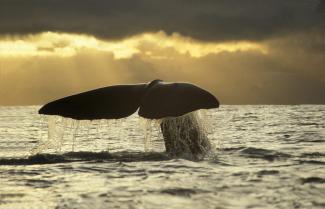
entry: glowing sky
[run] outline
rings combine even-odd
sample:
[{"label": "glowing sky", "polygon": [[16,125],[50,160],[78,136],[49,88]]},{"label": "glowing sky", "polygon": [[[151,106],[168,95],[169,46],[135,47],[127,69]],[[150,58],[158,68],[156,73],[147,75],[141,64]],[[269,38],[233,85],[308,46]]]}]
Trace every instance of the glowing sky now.
[{"label": "glowing sky", "polygon": [[113,54],[115,59],[127,59],[131,58],[135,55],[146,55],[152,58],[169,59],[173,59],[173,56],[166,55],[157,58],[153,53],[158,53],[152,48],[158,48],[161,50],[171,49],[180,54],[187,54],[192,58],[198,58],[212,54],[216,54],[224,52],[255,51],[266,54],[267,52],[266,47],[257,43],[240,41],[234,42],[229,42],[215,43],[211,42],[207,43],[194,40],[188,37],[184,37],[176,33],[170,36],[162,31],[155,33],[145,33],[117,41],[107,41],[96,39],[96,37],[85,35],[72,34],[48,32],[16,38],[3,38],[0,42],[0,56],[4,58],[7,57],[17,57],[21,56],[25,57],[44,56],[71,57],[83,51],[90,50],[88,51],[104,52]]},{"label": "glowing sky", "polygon": [[86,90],[114,84],[146,82],[158,78],[168,81],[183,81],[192,82],[209,90],[219,98],[223,104],[280,104],[325,103],[325,37],[324,33],[325,1],[317,0],[286,1],[274,0],[261,1],[257,0],[242,1],[228,0],[195,1],[176,0],[171,2],[142,0],[77,0],[64,1],[60,0],[2,0],[0,10],[0,105],[12,105],[41,104],[60,97]]}]

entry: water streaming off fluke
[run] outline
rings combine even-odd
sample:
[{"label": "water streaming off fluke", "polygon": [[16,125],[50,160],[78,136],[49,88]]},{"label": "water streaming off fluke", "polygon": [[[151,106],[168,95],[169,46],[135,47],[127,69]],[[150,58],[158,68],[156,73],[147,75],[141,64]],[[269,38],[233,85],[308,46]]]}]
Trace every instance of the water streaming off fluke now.
[{"label": "water streaming off fluke", "polygon": [[[155,119],[147,119],[135,116],[130,118],[102,120],[76,120],[59,116],[42,116],[41,125],[47,125],[47,136],[40,134],[40,138],[38,143],[31,151],[32,155],[44,152],[51,152],[88,151],[87,147],[83,147],[82,141],[92,141],[95,145],[98,140],[105,141],[107,145],[106,147],[101,146],[97,151],[109,151],[111,145],[112,147],[115,140],[125,140],[126,142],[132,138],[132,131],[141,131],[143,136],[143,142],[137,146],[143,146],[143,152],[155,151],[158,145],[161,151],[166,150],[168,155],[173,156],[177,156],[196,159],[199,156],[204,156],[211,148],[211,144],[207,136],[208,132],[208,125],[204,110],[198,110],[179,117],[170,117],[157,120]],[[137,123],[138,130],[126,129],[123,123],[128,123],[131,121]],[[128,143],[124,143],[125,147],[120,149],[129,150]],[[153,138],[157,142],[152,142]]]}]

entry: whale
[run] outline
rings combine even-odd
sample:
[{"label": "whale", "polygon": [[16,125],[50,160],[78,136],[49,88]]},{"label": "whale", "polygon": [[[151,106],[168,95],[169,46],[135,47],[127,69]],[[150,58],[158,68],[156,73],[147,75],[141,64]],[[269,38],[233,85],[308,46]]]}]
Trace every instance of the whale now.
[{"label": "whale", "polygon": [[[69,96],[49,102],[39,109],[39,114],[46,115],[56,115],[77,120],[119,119],[127,117],[133,114],[138,110],[138,116],[148,119],[161,119],[160,125],[165,143],[166,152],[170,155],[177,156],[181,155],[186,150],[196,155],[204,153],[212,147],[205,133],[201,131],[197,120],[191,113],[196,110],[218,108],[220,104],[217,98],[212,94],[206,90],[190,83],[180,82],[167,82],[157,79],[148,83],[117,85],[100,88]],[[186,148],[185,144],[189,144]]]}]

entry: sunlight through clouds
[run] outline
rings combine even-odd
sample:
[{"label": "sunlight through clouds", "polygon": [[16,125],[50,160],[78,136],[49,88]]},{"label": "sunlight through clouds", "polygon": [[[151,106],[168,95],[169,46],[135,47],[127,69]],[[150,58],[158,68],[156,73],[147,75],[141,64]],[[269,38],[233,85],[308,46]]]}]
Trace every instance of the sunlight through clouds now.
[{"label": "sunlight through clouds", "polygon": [[49,56],[70,57],[85,50],[89,51],[113,53],[115,59],[125,59],[133,57],[136,53],[148,57],[161,59],[166,58],[166,54],[162,55],[159,54],[159,50],[153,51],[156,49],[171,49],[180,54],[188,54],[190,57],[197,58],[205,56],[209,54],[217,54],[223,52],[254,51],[264,54],[268,52],[267,47],[258,43],[241,41],[235,42],[230,42],[218,43],[198,41],[188,37],[185,37],[177,33],[169,35],[161,31],[156,33],[144,33],[120,40],[104,40],[98,39],[93,36],[78,34],[74,34],[50,32],[46,32],[34,35],[7,37],[0,38],[0,56],[4,57],[13,56]]}]

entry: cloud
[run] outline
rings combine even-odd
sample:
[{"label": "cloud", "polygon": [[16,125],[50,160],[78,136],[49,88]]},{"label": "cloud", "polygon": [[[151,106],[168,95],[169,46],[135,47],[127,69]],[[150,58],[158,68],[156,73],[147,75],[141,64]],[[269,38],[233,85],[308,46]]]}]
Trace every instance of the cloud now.
[{"label": "cloud", "polygon": [[280,104],[311,103],[325,103],[325,58],[325,0],[206,0],[202,1],[194,0],[62,0],[1,0],[0,15],[0,104],[41,104],[66,95],[104,86],[125,83],[147,82],[153,79],[159,78],[169,81],[188,81],[204,87],[219,97],[222,103],[233,104],[265,103]]},{"label": "cloud", "polygon": [[107,39],[119,39],[147,32],[154,32],[162,30],[170,34],[174,32],[200,40],[211,41],[254,40],[263,40],[273,37],[314,29],[323,31],[324,19],[324,1],[316,0],[262,0],[207,0],[203,1],[189,0],[176,0],[170,1],[160,0],[156,1],[148,0],[54,0],[2,0],[0,10],[0,35],[37,33],[47,31],[53,31],[88,34]]},{"label": "cloud", "polygon": [[162,54],[156,55],[157,50],[161,52],[161,50],[169,49],[182,54],[188,54],[192,57],[201,57],[212,53],[217,54],[223,52],[231,52],[252,50],[258,51],[261,53],[267,53],[267,48],[258,43],[243,41],[218,43],[208,42],[202,42],[186,37],[180,35],[176,33],[170,36],[161,31],[156,33],[146,33],[130,37],[129,38],[117,41],[109,41],[101,40],[89,35],[72,34],[48,32],[38,34],[19,37],[13,37],[0,40],[0,57],[13,56],[27,56],[31,57],[36,56],[51,56],[70,57],[82,52],[86,52],[90,53],[97,52],[107,52],[113,54],[115,59],[123,59],[130,58],[136,54],[141,53],[156,59],[170,59],[173,57],[169,54]]},{"label": "cloud", "polygon": [[[88,49],[76,50],[72,56],[61,56],[55,53],[50,56],[6,56],[0,57],[0,98],[1,104],[11,105],[16,104],[43,104],[57,98],[84,91],[105,86],[126,83],[148,82],[158,78],[168,81],[184,81],[194,83],[209,90],[218,97],[223,104],[289,104],[312,103],[325,103],[325,77],[324,70],[325,62],[322,50],[314,50],[316,36],[312,41],[308,41],[311,34],[306,34],[273,39],[258,43],[263,47],[267,48],[267,54],[259,50],[240,50],[234,51],[226,50],[216,53],[209,53],[202,56],[194,57],[189,53],[184,53],[176,47],[171,46],[167,47],[156,41],[142,43],[137,46],[138,53],[124,59],[117,59],[112,51]],[[66,41],[55,46],[57,47],[72,47],[71,43]],[[316,43],[323,43],[321,37]]]}]

